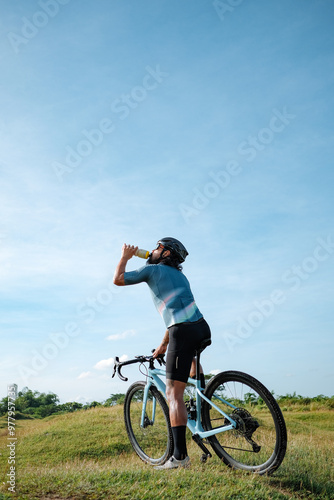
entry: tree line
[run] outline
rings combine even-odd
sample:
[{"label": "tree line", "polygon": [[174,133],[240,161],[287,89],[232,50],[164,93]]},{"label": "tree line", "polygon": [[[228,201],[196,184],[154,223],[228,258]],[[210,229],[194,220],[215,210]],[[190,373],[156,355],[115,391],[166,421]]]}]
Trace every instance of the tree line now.
[{"label": "tree line", "polygon": [[[101,402],[94,401],[90,403],[69,402],[60,404],[59,396],[51,392],[47,394],[38,392],[25,387],[22,391],[18,392],[18,396],[15,401],[15,411],[17,419],[24,418],[44,418],[54,414],[58,414],[72,412],[79,410],[86,410],[100,406],[109,407],[124,403],[125,394],[119,393],[110,395],[105,401]],[[321,395],[311,398],[306,398],[294,393],[283,396],[276,396],[277,402],[285,409],[292,407],[299,407],[306,409],[312,405],[316,407],[318,406],[325,409],[334,409],[334,396],[330,397]],[[8,397],[5,397],[0,400],[0,416],[6,415],[8,411]],[[253,402],[249,401],[250,405]]]},{"label": "tree line", "polygon": [[[71,412],[78,410],[85,410],[100,406],[108,407],[123,403],[125,395],[123,394],[113,394],[102,403],[95,401],[88,403],[69,402],[60,404],[59,396],[51,392],[47,394],[38,392],[25,387],[22,391],[19,391],[15,403],[16,418],[44,418],[51,415],[56,414]],[[5,397],[0,400],[0,416],[6,415],[8,410],[8,397]]]}]

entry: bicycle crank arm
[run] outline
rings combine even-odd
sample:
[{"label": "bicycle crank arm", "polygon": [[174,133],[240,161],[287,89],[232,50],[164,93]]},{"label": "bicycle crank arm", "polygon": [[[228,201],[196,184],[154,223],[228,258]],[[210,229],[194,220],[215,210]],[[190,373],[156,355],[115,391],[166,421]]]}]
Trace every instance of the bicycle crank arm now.
[{"label": "bicycle crank arm", "polygon": [[193,433],[192,438],[195,442],[201,449],[204,453],[201,458],[201,462],[206,462],[207,458],[212,458],[212,454],[210,452],[203,443],[203,441],[198,434],[194,434]]}]

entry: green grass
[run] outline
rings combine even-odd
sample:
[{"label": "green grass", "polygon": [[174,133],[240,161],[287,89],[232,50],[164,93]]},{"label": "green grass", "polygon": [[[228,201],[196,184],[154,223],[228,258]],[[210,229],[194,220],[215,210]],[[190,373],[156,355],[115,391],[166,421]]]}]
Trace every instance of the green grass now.
[{"label": "green grass", "polygon": [[46,499],[61,500],[126,499],[130,500],[163,499],[256,499],[260,500],[273,499],[334,499],[334,415],[333,411],[284,412],[289,434],[288,452],[282,465],[272,477],[260,477],[229,469],[215,456],[205,464],[200,463],[201,450],[189,439],[189,454],[193,463],[190,470],[156,471],[139,460],[129,443],[124,426],[122,406],[109,408],[102,407],[51,417],[41,420],[18,420],[17,425],[17,446],[16,451],[17,493],[8,495],[6,480],[8,468],[7,429],[4,418],[0,427],[0,499],[18,499],[25,500]]}]

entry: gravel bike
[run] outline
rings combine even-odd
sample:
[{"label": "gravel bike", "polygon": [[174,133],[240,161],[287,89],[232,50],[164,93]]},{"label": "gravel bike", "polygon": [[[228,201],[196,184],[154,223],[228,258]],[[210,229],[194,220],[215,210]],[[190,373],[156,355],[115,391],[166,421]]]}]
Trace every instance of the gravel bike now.
[{"label": "gravel bike", "polygon": [[[259,474],[272,474],[281,464],[285,456],[287,444],[287,432],[283,415],[274,397],[263,384],[250,375],[237,371],[227,371],[219,373],[211,378],[203,391],[201,387],[200,376],[200,354],[209,343],[204,343],[196,353],[196,378],[188,378],[188,385],[193,391],[185,390],[185,401],[188,413],[187,427],[192,432],[192,438],[202,450],[201,462],[206,462],[212,455],[206,445],[210,445],[218,457],[229,467]],[[122,367],[139,362],[141,373],[145,375],[147,381],[138,381],[132,384],[127,391],[124,403],[124,416],[127,433],[131,444],[137,454],[143,461],[152,465],[161,465],[169,459],[173,452],[173,441],[168,408],[165,397],[166,386],[162,378],[165,374],[163,355],[155,359],[151,356],[137,356],[133,359],[121,362],[116,356],[112,378],[116,373],[123,382],[129,380],[121,374]],[[160,368],[156,368],[155,362],[160,363]],[[141,367],[145,367],[144,374]]]}]

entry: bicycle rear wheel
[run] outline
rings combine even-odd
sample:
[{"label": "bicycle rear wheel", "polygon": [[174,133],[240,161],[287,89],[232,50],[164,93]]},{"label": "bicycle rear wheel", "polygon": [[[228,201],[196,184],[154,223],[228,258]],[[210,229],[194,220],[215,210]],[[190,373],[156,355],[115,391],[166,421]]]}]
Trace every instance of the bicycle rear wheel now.
[{"label": "bicycle rear wheel", "polygon": [[124,405],[124,416],[127,433],[132,446],[139,457],[145,462],[154,465],[162,465],[169,459],[173,451],[173,440],[169,417],[169,411],[166,401],[156,387],[150,386],[144,420],[144,425],[141,427],[141,421],[143,406],[144,391],[146,382],[138,381],[131,385],[126,394]]},{"label": "bicycle rear wheel", "polygon": [[[258,380],[244,373],[235,371],[228,371],[216,375],[207,385],[204,395],[236,422],[236,429],[222,432],[208,438],[211,445],[218,456],[229,466],[233,468],[246,470],[260,474],[271,474],[277,469],[284,459],[287,445],[287,434],[284,419],[281,411],[273,396]],[[212,406],[204,402],[202,408],[202,418],[204,430],[209,430],[230,425],[230,421],[221,414]]]}]

